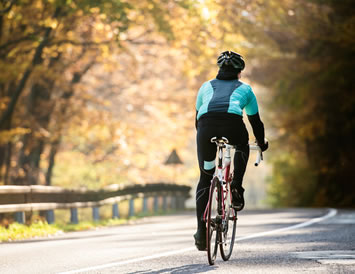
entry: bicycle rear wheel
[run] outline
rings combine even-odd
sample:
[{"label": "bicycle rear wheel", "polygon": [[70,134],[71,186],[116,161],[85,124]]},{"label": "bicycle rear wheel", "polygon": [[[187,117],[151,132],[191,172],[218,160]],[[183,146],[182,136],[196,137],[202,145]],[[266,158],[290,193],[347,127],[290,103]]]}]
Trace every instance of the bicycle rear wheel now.
[{"label": "bicycle rear wheel", "polygon": [[220,184],[218,179],[216,176],[212,181],[210,189],[209,200],[209,204],[207,216],[207,246],[208,260],[210,265],[213,265],[215,261],[218,249],[219,241],[219,226],[220,220],[218,212],[218,199],[220,196],[218,192],[220,188]]},{"label": "bicycle rear wheel", "polygon": [[223,193],[224,205],[224,209],[225,215],[222,221],[221,230],[221,234],[220,238],[221,238],[220,250],[222,259],[225,261],[229,260],[233,250],[236,232],[237,220],[237,215],[235,211],[232,206],[232,199],[230,185],[231,184],[227,183]]}]

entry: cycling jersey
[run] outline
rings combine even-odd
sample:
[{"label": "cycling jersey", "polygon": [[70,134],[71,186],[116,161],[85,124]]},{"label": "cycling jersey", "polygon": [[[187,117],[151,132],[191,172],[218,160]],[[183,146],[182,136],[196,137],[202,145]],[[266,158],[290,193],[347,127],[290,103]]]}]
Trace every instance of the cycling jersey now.
[{"label": "cycling jersey", "polygon": [[235,114],[243,117],[243,109],[245,108],[247,115],[251,116],[258,113],[258,106],[256,98],[250,86],[236,79],[234,80],[224,80],[214,79],[203,84],[198,93],[196,102],[197,120],[206,113],[214,113],[212,112]]},{"label": "cycling jersey", "polygon": [[249,138],[247,130],[243,121],[243,110],[245,109],[248,119],[252,127],[254,135],[260,145],[264,142],[264,126],[259,116],[257,100],[250,86],[236,79],[239,74],[232,70],[229,74],[227,69],[222,67],[218,73],[217,78],[204,83],[199,90],[196,101],[196,107],[197,151],[200,170],[200,178],[196,192],[196,209],[198,228],[200,230],[206,227],[205,223],[201,219],[205,210],[208,200],[209,188],[215,169],[216,145],[210,141],[212,137],[226,137],[231,145],[236,145],[236,150],[233,162],[235,167],[233,179],[231,188],[241,187],[249,155],[249,149],[248,142]]}]

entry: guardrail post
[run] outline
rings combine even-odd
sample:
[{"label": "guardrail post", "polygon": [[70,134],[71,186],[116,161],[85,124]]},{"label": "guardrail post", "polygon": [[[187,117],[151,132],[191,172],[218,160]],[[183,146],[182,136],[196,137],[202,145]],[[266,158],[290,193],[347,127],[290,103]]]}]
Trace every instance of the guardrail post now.
[{"label": "guardrail post", "polygon": [[15,221],[20,224],[24,224],[25,222],[25,212],[15,212]]},{"label": "guardrail post", "polygon": [[46,213],[46,219],[48,224],[52,224],[56,221],[55,220],[54,210],[47,210]]},{"label": "guardrail post", "polygon": [[149,198],[145,197],[143,199],[143,213],[147,213],[148,211],[148,199]]},{"label": "guardrail post", "polygon": [[134,198],[131,198],[129,202],[129,217],[130,217],[134,216],[135,212],[134,207]]},{"label": "guardrail post", "polygon": [[180,196],[176,199],[178,200],[177,204],[177,208],[180,209],[184,209],[184,199],[185,201],[184,197]]},{"label": "guardrail post", "polygon": [[176,200],[177,201],[175,196],[172,196],[170,200],[170,208],[175,210],[177,208],[176,204]]},{"label": "guardrail post", "polygon": [[118,204],[116,203],[112,205],[112,218],[114,219],[118,218],[116,219],[120,218],[119,209]]},{"label": "guardrail post", "polygon": [[70,223],[74,224],[78,224],[79,223],[78,218],[78,212],[77,208],[70,208],[71,215],[70,218]]},{"label": "guardrail post", "polygon": [[163,203],[162,208],[163,206],[163,211],[166,211],[167,209],[167,198],[165,194],[163,197]]},{"label": "guardrail post", "polygon": [[99,211],[99,207],[93,207],[92,210],[93,217],[93,221],[96,222],[100,220]]},{"label": "guardrail post", "polygon": [[159,198],[160,197],[156,196],[154,198],[154,212],[158,212],[159,208]]}]

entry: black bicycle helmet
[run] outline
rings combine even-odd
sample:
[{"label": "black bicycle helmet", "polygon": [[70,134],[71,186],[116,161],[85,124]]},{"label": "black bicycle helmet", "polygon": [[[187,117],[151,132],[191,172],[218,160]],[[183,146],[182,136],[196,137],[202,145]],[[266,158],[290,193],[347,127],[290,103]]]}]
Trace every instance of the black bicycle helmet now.
[{"label": "black bicycle helmet", "polygon": [[230,65],[237,69],[243,70],[245,67],[245,63],[243,57],[239,54],[232,51],[223,51],[219,56],[217,60],[217,64],[220,68],[221,67],[224,65]]}]

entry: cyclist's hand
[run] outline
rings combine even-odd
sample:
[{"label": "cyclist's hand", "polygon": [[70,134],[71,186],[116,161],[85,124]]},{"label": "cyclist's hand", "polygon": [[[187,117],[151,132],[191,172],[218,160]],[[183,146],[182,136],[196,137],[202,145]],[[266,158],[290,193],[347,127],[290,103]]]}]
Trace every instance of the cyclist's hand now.
[{"label": "cyclist's hand", "polygon": [[261,148],[262,152],[266,151],[268,149],[269,145],[268,141],[265,137],[264,142],[265,143],[258,143],[258,146]]}]

